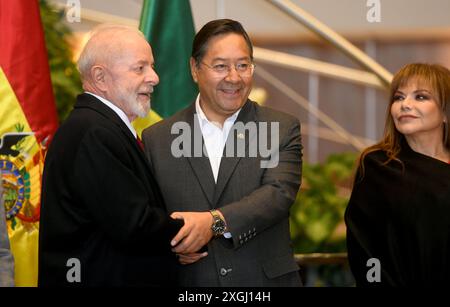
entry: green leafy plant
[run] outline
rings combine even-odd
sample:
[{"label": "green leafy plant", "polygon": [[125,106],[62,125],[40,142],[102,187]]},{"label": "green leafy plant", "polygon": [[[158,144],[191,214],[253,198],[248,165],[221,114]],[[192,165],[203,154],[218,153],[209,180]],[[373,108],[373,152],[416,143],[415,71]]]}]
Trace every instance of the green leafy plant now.
[{"label": "green leafy plant", "polygon": [[[299,254],[322,253],[341,253],[346,252],[346,230],[344,220],[344,213],[350,196],[354,170],[354,166],[357,154],[353,153],[332,154],[323,164],[312,165],[305,163],[303,167],[303,182],[302,187],[297,196],[296,201],[291,210],[291,236],[293,240],[295,253]],[[337,263],[333,264],[326,262],[329,264],[305,264],[302,268],[304,283],[308,286],[349,286],[354,285],[353,277],[347,265]]]},{"label": "green leafy plant", "polygon": [[75,64],[72,59],[73,58],[71,46],[69,42],[71,38],[72,34],[71,30],[64,24],[64,11],[56,9],[45,0],[39,0],[40,12],[43,25],[48,56],[53,90],[55,96],[58,115],[61,123],[66,118],[72,109],[76,97],[82,90],[82,88],[79,74]]},{"label": "green leafy plant", "polygon": [[345,239],[345,226],[343,218],[346,207],[350,196],[353,173],[356,154],[352,153],[341,153],[332,155],[322,164],[311,165],[306,163],[303,166],[303,180],[302,187],[297,196],[296,201],[291,210],[291,234],[294,244],[295,253],[346,252]]}]

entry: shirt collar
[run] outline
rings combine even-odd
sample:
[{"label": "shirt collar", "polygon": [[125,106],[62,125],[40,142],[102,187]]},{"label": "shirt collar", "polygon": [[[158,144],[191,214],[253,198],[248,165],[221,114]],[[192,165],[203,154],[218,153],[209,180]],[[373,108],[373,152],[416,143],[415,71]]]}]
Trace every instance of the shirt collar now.
[{"label": "shirt collar", "polygon": [[102,97],[97,95],[90,92],[85,92],[95,97],[115,112],[121,119],[126,125],[134,136],[136,138],[137,138],[137,134],[131,123],[125,113],[119,108],[111,102],[108,100]]},{"label": "shirt collar", "polygon": [[[197,97],[195,104],[196,112],[198,116],[201,126],[202,127],[207,124],[217,126],[210,122],[203,111],[200,105],[200,93]],[[224,127],[229,123],[233,124],[237,118],[242,108],[241,108],[225,120],[223,127]]]}]

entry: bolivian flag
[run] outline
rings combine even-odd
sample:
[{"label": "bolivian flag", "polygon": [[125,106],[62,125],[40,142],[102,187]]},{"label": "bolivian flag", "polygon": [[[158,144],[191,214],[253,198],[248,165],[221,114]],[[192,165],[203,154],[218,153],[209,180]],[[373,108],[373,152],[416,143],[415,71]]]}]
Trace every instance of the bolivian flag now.
[{"label": "bolivian flag", "polygon": [[17,286],[37,286],[37,269],[38,235],[40,204],[41,178],[45,151],[57,127],[58,123],[50,76],[42,26],[39,13],[38,0],[1,0],[0,6],[0,166],[4,191],[3,195],[11,247],[15,263],[15,281]]}]

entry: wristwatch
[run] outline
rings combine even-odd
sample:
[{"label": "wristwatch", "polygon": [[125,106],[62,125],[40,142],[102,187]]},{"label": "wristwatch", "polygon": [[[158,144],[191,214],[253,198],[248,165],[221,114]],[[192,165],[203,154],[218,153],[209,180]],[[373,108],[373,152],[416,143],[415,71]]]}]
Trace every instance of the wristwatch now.
[{"label": "wristwatch", "polygon": [[210,210],[210,212],[213,217],[213,223],[211,227],[214,236],[220,236],[224,234],[226,230],[226,224],[225,222],[221,217],[217,210],[212,209],[214,210]]}]

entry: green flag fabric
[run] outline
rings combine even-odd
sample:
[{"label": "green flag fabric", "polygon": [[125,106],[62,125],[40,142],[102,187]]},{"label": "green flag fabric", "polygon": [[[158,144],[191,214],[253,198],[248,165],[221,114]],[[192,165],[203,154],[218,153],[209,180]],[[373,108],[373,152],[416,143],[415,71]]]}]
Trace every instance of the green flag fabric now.
[{"label": "green flag fabric", "polygon": [[197,86],[193,81],[190,73],[189,60],[192,48],[192,44],[195,33],[190,4],[189,0],[144,0],[140,21],[140,29],[144,34],[152,47],[153,55],[155,59],[155,68],[160,78],[160,83],[156,86],[152,95],[152,109],[163,118],[170,116],[193,102],[198,92]]}]

